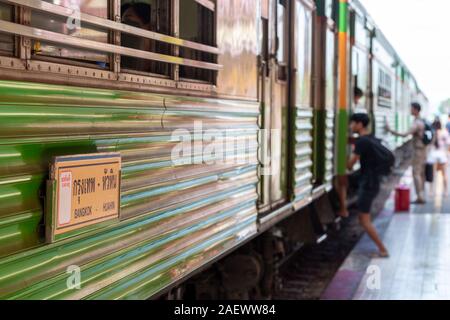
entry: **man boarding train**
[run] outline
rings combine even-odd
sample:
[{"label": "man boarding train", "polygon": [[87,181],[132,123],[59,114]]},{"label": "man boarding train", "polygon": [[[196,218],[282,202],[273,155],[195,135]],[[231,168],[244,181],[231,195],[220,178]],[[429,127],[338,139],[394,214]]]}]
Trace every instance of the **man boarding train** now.
[{"label": "man boarding train", "polygon": [[[358,193],[357,207],[359,214],[359,219],[360,223],[369,236],[378,247],[377,257],[388,257],[389,253],[380,238],[371,220],[370,211],[373,202],[380,190],[380,184],[382,176],[388,174],[387,166],[392,167],[395,161],[393,154],[383,146],[380,141],[370,134],[369,129],[370,120],[368,115],[364,113],[354,113],[350,120],[350,125],[351,131],[359,136],[354,146],[353,152],[347,164],[348,169],[351,170],[356,163],[360,161],[361,169],[358,178]],[[390,133],[396,136],[405,137],[412,135],[413,153],[413,160],[412,164],[413,170],[414,182],[417,198],[413,203],[418,204],[425,204],[425,198],[424,192],[425,188],[425,166],[427,158],[427,146],[433,141],[433,134],[430,127],[421,117],[421,107],[419,103],[411,103],[411,114],[414,118],[414,122],[409,130],[403,133],[392,130],[386,123],[386,130]],[[345,197],[341,197],[341,209],[339,213],[343,218],[348,216]],[[360,90],[355,90],[355,101],[358,101],[361,95]],[[347,195],[344,190],[343,195]]]}]

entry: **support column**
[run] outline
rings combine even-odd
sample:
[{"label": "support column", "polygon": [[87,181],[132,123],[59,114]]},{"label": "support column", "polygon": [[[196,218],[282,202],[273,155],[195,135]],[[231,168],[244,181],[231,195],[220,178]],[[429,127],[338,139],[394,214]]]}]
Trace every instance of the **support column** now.
[{"label": "support column", "polygon": [[348,32],[348,0],[339,0],[338,17],[338,48],[339,52],[338,63],[338,92],[337,129],[337,146],[336,153],[337,159],[336,163],[337,171],[337,190],[339,197],[340,207],[339,216],[348,216],[347,207],[347,197],[348,179],[346,173],[347,162],[348,130],[348,109],[349,111],[348,102]]}]

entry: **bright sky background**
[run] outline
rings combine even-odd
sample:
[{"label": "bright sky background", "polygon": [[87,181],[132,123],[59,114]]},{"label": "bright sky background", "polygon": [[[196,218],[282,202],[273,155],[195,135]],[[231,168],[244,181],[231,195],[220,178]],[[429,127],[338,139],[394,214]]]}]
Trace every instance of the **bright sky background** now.
[{"label": "bright sky background", "polygon": [[386,36],[405,63],[417,79],[419,86],[427,96],[433,109],[437,107],[440,102],[450,97],[450,0],[360,0],[374,20]]}]

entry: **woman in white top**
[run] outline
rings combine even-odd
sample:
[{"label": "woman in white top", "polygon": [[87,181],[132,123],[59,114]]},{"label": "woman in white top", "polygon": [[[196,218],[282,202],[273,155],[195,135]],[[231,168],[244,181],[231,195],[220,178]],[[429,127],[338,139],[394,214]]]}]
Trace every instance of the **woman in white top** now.
[{"label": "woman in white top", "polygon": [[448,154],[450,138],[449,134],[447,130],[443,129],[440,121],[436,120],[433,124],[433,128],[435,129],[434,146],[431,155],[432,160],[435,165],[436,174],[437,173],[441,172],[443,178],[444,188],[444,195],[447,195],[448,188],[447,175]]}]

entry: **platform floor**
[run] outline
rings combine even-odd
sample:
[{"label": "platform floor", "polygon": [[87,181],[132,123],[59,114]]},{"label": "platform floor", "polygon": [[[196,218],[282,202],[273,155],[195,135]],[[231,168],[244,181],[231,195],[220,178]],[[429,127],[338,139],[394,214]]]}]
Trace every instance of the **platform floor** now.
[{"label": "platform floor", "polygon": [[[376,251],[376,247],[365,234],[340,268],[327,288],[322,295],[321,299],[388,300],[407,300],[450,299],[450,197],[442,196],[442,188],[438,187],[433,197],[429,197],[426,206],[411,206],[411,213],[393,213],[393,193],[384,210],[380,213],[374,222],[390,253],[390,258],[385,259],[379,258],[373,259],[370,254]],[[411,171],[404,176],[404,180],[411,184]]]}]

